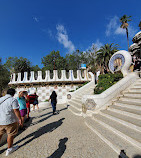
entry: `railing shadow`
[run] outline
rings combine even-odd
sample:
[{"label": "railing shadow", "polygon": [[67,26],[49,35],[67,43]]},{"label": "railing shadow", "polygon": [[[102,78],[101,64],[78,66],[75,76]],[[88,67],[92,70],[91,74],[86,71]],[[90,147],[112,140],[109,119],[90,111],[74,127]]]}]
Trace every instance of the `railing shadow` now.
[{"label": "railing shadow", "polygon": [[132,158],[141,158],[141,155],[136,155]]},{"label": "railing shadow", "polygon": [[59,143],[58,148],[53,154],[46,158],[61,158],[64,153],[66,149],[66,145],[65,144],[68,140],[68,138],[66,137],[64,138],[59,140]]},{"label": "railing shadow", "polygon": [[63,121],[65,118],[63,118],[59,120],[52,123],[46,125],[40,128],[36,131],[30,134],[18,141],[13,145],[15,145],[19,143],[24,141],[29,138],[29,140],[28,140],[18,147],[21,147],[29,143],[35,139],[36,139],[43,135],[43,134],[47,134],[46,133],[54,131],[55,129],[62,125]]}]

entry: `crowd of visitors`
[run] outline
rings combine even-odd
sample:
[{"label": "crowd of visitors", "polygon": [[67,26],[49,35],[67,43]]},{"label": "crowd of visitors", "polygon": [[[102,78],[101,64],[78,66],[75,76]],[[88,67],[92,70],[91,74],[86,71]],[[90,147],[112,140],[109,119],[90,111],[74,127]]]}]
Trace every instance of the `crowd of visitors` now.
[{"label": "crowd of visitors", "polygon": [[[29,95],[28,95],[27,91],[23,91],[19,92],[18,99],[14,98],[15,93],[15,89],[12,88],[8,89],[8,90],[6,95],[0,98],[0,142],[3,135],[3,134],[7,133],[7,138],[8,148],[6,151],[6,156],[7,156],[13,152],[18,149],[18,146],[13,147],[13,143],[14,137],[18,132],[18,130],[25,130],[26,128],[27,127],[23,124],[28,121],[29,121],[30,117],[29,115],[30,111],[30,104],[33,104],[33,111],[35,111],[35,106],[37,106],[37,110],[39,110],[38,103],[38,96],[36,93]],[[50,96],[49,100],[51,100],[51,104],[53,109],[53,115],[55,115],[56,109],[57,99],[57,95],[55,91],[54,90]],[[25,119],[26,116],[26,121]]]}]

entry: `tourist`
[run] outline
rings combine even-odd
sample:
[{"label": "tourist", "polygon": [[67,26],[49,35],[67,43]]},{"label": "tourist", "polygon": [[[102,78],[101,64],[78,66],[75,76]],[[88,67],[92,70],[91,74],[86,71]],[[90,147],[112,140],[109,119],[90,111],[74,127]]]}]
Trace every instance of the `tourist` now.
[{"label": "tourist", "polygon": [[8,149],[6,151],[6,156],[7,156],[13,152],[18,149],[18,146],[13,147],[13,143],[14,137],[17,133],[18,131],[18,121],[20,126],[21,124],[22,126],[22,121],[21,116],[19,111],[19,107],[17,99],[13,98],[13,97],[15,93],[15,89],[9,88],[6,95],[0,98],[0,141],[4,133],[7,133],[8,136],[7,137]]},{"label": "tourist", "polygon": [[97,83],[98,85],[98,79],[100,74],[100,70],[99,69],[96,73],[96,77]]},{"label": "tourist", "polygon": [[19,97],[16,99],[18,99],[19,107],[21,108],[19,108],[22,120],[22,125],[20,127],[21,130],[25,130],[24,121],[25,117],[27,113],[26,103],[26,99],[25,99],[23,91],[20,91],[19,93]]},{"label": "tourist", "polygon": [[30,117],[29,118],[30,108],[30,96],[29,96],[27,91],[23,91],[24,96],[26,100],[26,104],[27,112],[27,117],[26,122],[29,121]]},{"label": "tourist", "polygon": [[38,95],[35,93],[37,92],[34,93],[35,97],[33,104],[33,111],[35,111],[35,106],[37,106],[37,110],[39,110],[38,103]]},{"label": "tourist", "polygon": [[57,95],[55,91],[54,90],[50,96],[49,100],[48,101],[51,99],[51,103],[53,111],[53,115],[55,115],[56,109],[57,99]]}]

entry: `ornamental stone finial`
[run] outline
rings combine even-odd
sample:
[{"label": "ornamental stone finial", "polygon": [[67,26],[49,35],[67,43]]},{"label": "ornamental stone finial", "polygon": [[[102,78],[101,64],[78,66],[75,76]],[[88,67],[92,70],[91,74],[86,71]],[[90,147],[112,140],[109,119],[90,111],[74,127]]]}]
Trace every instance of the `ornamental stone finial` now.
[{"label": "ornamental stone finial", "polygon": [[119,51],[112,55],[112,57],[110,59],[109,64],[109,68],[112,73],[116,72],[117,71],[121,71],[124,77],[127,76],[128,73],[130,73],[129,69],[132,61],[132,57],[131,57],[130,53],[124,50],[120,50],[122,51]]}]

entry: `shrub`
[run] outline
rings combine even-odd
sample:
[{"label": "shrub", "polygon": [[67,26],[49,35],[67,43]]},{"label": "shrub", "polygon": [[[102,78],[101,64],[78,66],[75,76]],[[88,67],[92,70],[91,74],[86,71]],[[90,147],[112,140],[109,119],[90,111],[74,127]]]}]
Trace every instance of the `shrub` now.
[{"label": "shrub", "polygon": [[114,74],[110,73],[108,74],[104,74],[99,76],[99,79],[98,84],[95,88],[94,90],[94,94],[100,94],[101,93],[116,83],[121,79],[123,78],[123,75],[120,73],[116,73]]}]

